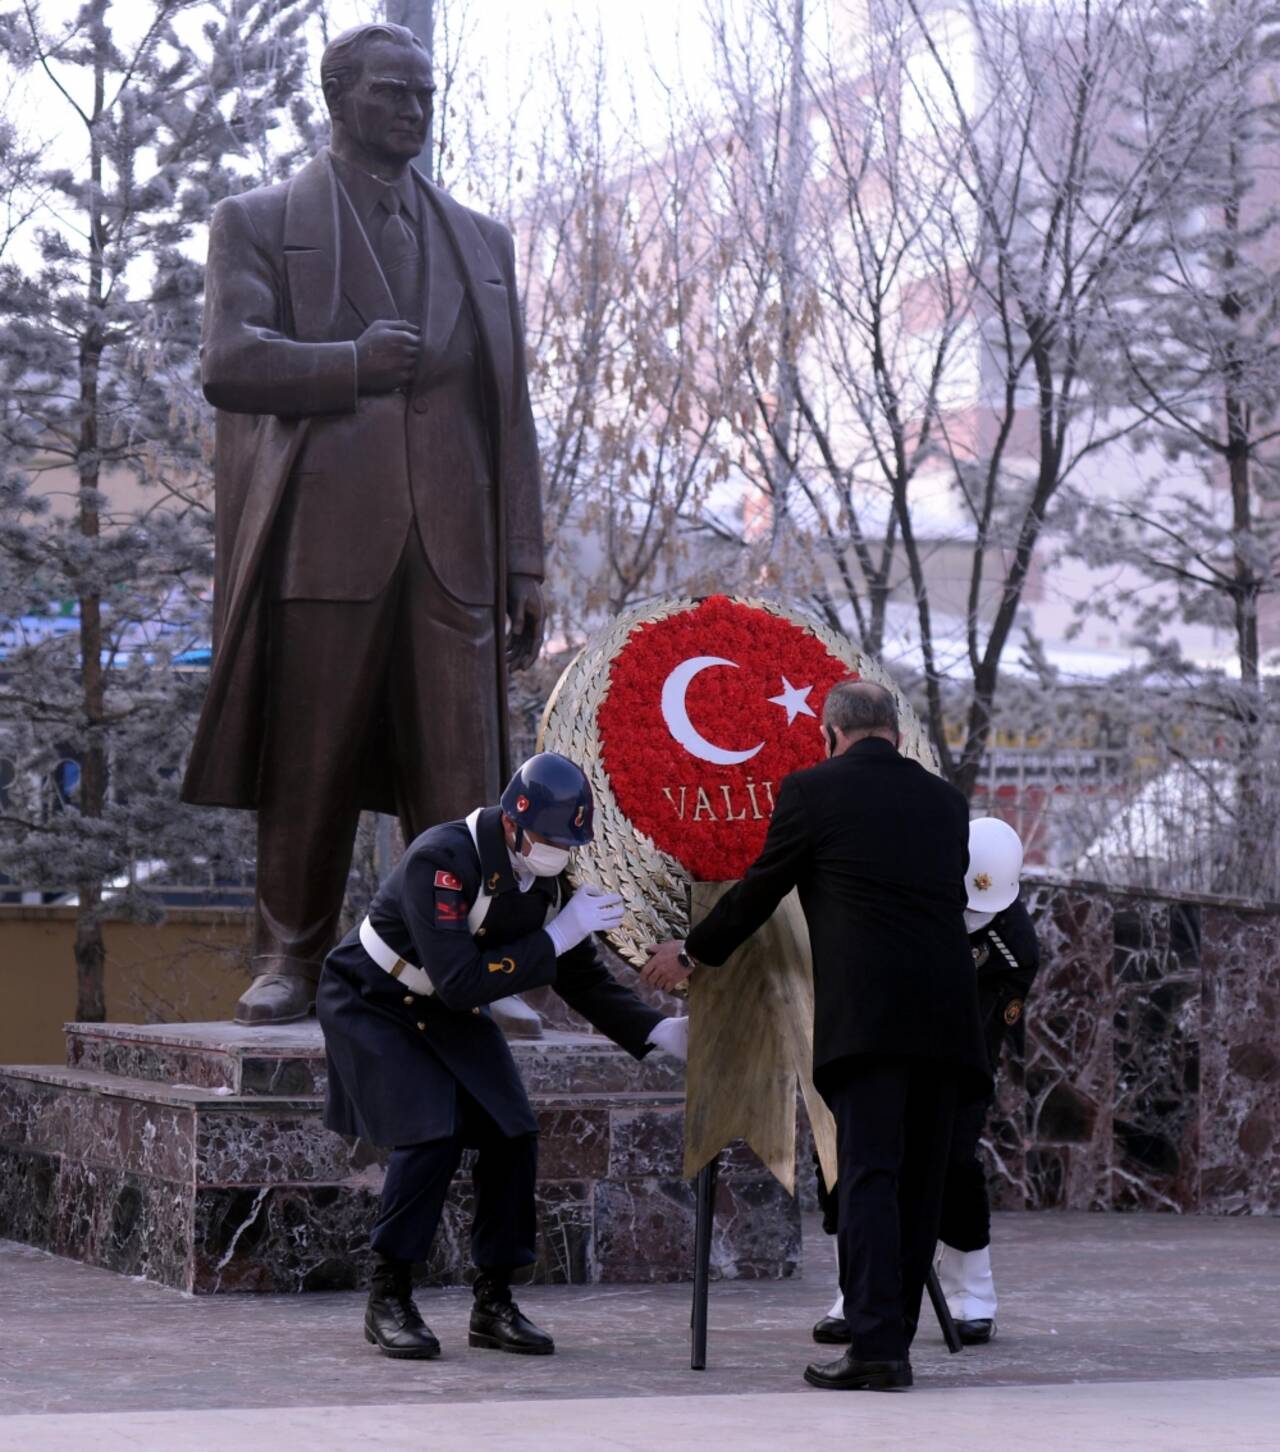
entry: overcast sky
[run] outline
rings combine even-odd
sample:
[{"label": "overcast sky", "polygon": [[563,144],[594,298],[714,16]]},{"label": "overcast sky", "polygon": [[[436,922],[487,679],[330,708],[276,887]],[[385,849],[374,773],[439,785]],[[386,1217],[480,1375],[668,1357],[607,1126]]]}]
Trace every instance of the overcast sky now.
[{"label": "overcast sky", "polygon": [[[705,74],[711,58],[702,0],[448,0],[455,17],[464,22],[468,36],[467,59],[475,63],[486,61],[500,72],[510,63],[519,68],[523,50],[539,53],[548,39],[570,43],[584,31],[599,31],[608,52],[640,75],[650,68],[649,61],[665,76],[675,77],[682,70],[691,78]],[[331,34],[352,25],[381,18],[386,11],[380,0],[329,0],[324,10]],[[124,36],[143,27],[149,17],[150,5],[114,0],[111,21]],[[36,8],[50,26],[70,21],[81,8],[81,0],[37,0]]]},{"label": "overcast sky", "polygon": [[[703,0],[450,0],[456,15],[466,14],[469,57],[487,56],[495,66],[503,67],[509,54],[518,66],[521,48],[539,52],[547,39],[569,41],[574,37],[598,29],[609,53],[640,73],[655,66],[660,75],[674,77],[682,70],[692,79],[705,73],[711,61]],[[384,12],[377,0],[329,0],[327,12],[331,26],[364,23]]]}]

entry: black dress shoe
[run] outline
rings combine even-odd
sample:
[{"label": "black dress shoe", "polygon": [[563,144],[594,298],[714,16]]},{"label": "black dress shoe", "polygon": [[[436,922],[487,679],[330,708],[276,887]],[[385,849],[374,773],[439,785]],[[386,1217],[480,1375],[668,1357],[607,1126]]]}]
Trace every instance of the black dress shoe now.
[{"label": "black dress shoe", "polygon": [[996,1336],[996,1322],[992,1319],[977,1319],[973,1320],[956,1320],[955,1325],[960,1341],[965,1345],[977,1345],[989,1343]]},{"label": "black dress shoe", "polygon": [[525,1355],[552,1355],[555,1349],[553,1339],[538,1328],[522,1314],[512,1298],[506,1278],[482,1272],[474,1283],[475,1303],[471,1313],[469,1331],[469,1346],[477,1348],[493,1349]]},{"label": "black dress shoe", "polygon": [[245,1026],[294,1022],[306,1018],[314,1007],[316,985],[310,979],[290,974],[265,973],[257,976],[239,1000],[236,1007],[235,1022]]},{"label": "black dress shoe", "polygon": [[814,1326],[812,1332],[813,1340],[818,1343],[835,1345],[848,1344],[851,1340],[851,1333],[847,1323],[842,1317],[824,1316]]},{"label": "black dress shoe", "polygon": [[421,1317],[412,1298],[410,1262],[379,1256],[376,1263],[364,1323],[366,1341],[376,1345],[383,1354],[394,1359],[434,1359],[440,1355],[440,1344]]},{"label": "black dress shoe", "polygon": [[912,1368],[908,1360],[871,1361],[856,1359],[851,1352],[831,1363],[809,1365],[804,1374],[805,1381],[814,1386],[827,1389],[892,1391],[910,1388],[913,1384]]}]

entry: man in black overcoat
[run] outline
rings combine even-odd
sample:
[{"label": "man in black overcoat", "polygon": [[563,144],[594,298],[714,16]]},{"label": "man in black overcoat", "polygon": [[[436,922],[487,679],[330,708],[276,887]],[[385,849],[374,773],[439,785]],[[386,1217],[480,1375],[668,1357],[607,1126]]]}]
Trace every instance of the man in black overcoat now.
[{"label": "man in black overcoat", "polygon": [[572,848],[592,840],[593,801],[585,775],[564,757],[542,752],[522,765],[496,805],[432,828],[416,839],[378,891],[364,920],[328,955],[319,986],[316,1009],[325,1035],[328,1072],[327,1127],[391,1149],[379,1213],[370,1238],[376,1261],[365,1321],[365,1338],[394,1359],[430,1359],[441,1349],[412,1301],[410,1267],[428,1257],[449,1188],[465,1148],[474,1149],[475,1216],[471,1244],[476,1274],[470,1345],[539,1356],[553,1352],[553,1340],[521,1314],[510,1294],[511,1274],[535,1261],[537,1123],[507,1041],[487,1007],[506,995],[549,985],[576,1011],[638,1059],[655,1046],[684,1057],[686,1020],[664,1018],[611,976],[601,961],[591,935],[621,921],[621,898],[584,886],[573,892],[562,875]]},{"label": "man in black overcoat", "polygon": [[840,1361],[809,1366],[804,1376],[813,1385],[844,1389],[891,1389],[911,1386],[910,1350],[936,1236],[956,1104],[984,1096],[991,1087],[964,918],[968,811],[962,793],[899,752],[896,705],[889,690],[869,682],[845,682],[832,688],[822,710],[829,760],[784,779],[763,849],[744,877],[680,943],[663,944],[642,974],[654,986],[670,990],[699,964],[719,965],[770,916],[789,889],[798,888],[812,944],[815,989],[814,1080],[836,1117],[842,1284],[852,1343]]},{"label": "man in black overcoat", "polygon": [[537,655],[542,631],[543,546],[538,452],[529,398],[512,237],[505,227],[456,203],[412,167],[427,133],[434,89],[429,56],[409,29],[387,24],[363,26],[334,38],[321,57],[321,81],[332,124],[331,143],[288,181],[227,197],[212,215],[206,280],[201,379],[216,416],[214,652],[210,681],[182,791],[186,801],[258,811],[254,980],[236,1010],[241,1023],[285,1022],[308,1014],[323,960],[334,941],[361,809],[399,815],[405,841],[497,794],[506,768],[506,666],[524,667]]},{"label": "man in black overcoat", "polygon": [[[1025,1001],[1039,965],[1039,948],[1031,918],[1018,893],[1023,854],[1021,841],[1012,827],[998,818],[986,817],[970,821],[965,920],[976,976],[980,1013],[989,1063],[995,1073],[1007,1035],[1021,1032]],[[964,1103],[957,1112],[947,1170],[939,1232],[938,1278],[963,1345],[988,1343],[995,1335],[997,1302],[990,1253],[990,1208],[985,1168],[979,1156],[979,1143],[990,1101],[985,1099]],[[814,1340],[824,1344],[848,1344],[850,1337],[839,1296],[833,1306],[813,1327]],[[838,1206],[818,1174],[824,1230],[837,1234]]]}]

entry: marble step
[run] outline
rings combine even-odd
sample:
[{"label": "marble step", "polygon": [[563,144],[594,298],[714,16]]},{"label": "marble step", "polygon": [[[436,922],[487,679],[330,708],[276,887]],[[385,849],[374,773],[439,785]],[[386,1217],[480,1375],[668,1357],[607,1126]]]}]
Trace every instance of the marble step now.
[{"label": "marble step", "polygon": [[[323,1096],[326,1078],[323,1040],[319,1024],[312,1019],[298,1024],[253,1028],[226,1022],[157,1025],[72,1023],[67,1025],[67,1066],[116,1077],[230,1092],[240,1096]],[[549,1030],[538,1040],[511,1040],[511,1046],[530,1095],[553,1095],[684,1092],[682,1067],[669,1056],[652,1053],[639,1063],[598,1035]]]},{"label": "marble step", "polygon": [[[0,1143],[48,1151],[103,1169],[197,1186],[318,1184],[345,1181],[386,1156],[359,1141],[349,1141],[324,1129],[318,1096],[239,1095],[188,1085],[170,1085],[79,1068],[36,1065],[0,1068]],[[641,1173],[680,1174],[680,1094],[648,1091],[531,1095],[540,1126],[541,1167],[544,1174],[601,1177]]]},{"label": "marble step", "polygon": [[[323,1128],[318,1030],[312,1024],[265,1035],[227,1025],[75,1025],[68,1055],[73,1065],[0,1067],[0,1236],[196,1293],[327,1289],[358,1285],[369,1273],[368,1237],[383,1177],[384,1153]],[[692,1263],[693,1193],[683,1174],[682,1066],[657,1054],[638,1066],[619,1048],[592,1036],[561,1034],[514,1044],[539,1122],[537,1279],[556,1282],[641,1281],[683,1279]],[[717,1272],[728,1277],[789,1275],[795,1270],[799,1229],[797,1208],[744,1145],[723,1155],[714,1256]],[[426,1277],[436,1283],[454,1283],[468,1274],[471,1205],[469,1175],[457,1177]],[[268,1068],[272,1060],[311,1066],[311,1077]],[[265,1094],[260,1085],[299,1084],[300,1092]],[[240,1093],[227,1080],[246,1080],[257,1087]]]}]

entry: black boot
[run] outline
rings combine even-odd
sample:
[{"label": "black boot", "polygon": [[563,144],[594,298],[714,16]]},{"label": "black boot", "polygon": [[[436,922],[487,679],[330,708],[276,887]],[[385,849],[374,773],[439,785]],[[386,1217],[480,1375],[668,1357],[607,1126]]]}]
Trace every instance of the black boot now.
[{"label": "black boot", "polygon": [[440,1355],[440,1344],[421,1317],[412,1298],[411,1263],[377,1254],[365,1320],[366,1341],[377,1345],[384,1355],[397,1359],[433,1359]]},{"label": "black boot", "polygon": [[811,1364],[804,1373],[805,1381],[814,1386],[829,1389],[889,1391],[907,1389],[913,1385],[911,1364],[906,1360],[866,1361],[857,1359],[849,1351],[840,1360],[824,1364]]},{"label": "black boot", "polygon": [[501,1270],[480,1270],[474,1284],[475,1301],[470,1319],[469,1346],[530,1355],[551,1355],[554,1351],[554,1343],[551,1337],[532,1324],[521,1312],[511,1296],[509,1285],[509,1272]]},{"label": "black boot", "polygon": [[827,1315],[821,1318],[814,1325],[812,1331],[813,1340],[820,1344],[849,1344],[852,1338],[848,1324],[844,1319]]},{"label": "black boot", "polygon": [[993,1319],[982,1318],[971,1320],[955,1320],[955,1326],[962,1345],[977,1345],[986,1344],[995,1338],[996,1324]]}]

